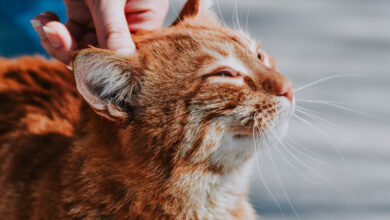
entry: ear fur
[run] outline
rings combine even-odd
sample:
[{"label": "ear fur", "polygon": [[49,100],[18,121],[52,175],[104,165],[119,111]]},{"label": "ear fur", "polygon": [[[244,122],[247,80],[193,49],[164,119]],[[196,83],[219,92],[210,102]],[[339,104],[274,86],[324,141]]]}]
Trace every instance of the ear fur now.
[{"label": "ear fur", "polygon": [[218,24],[218,20],[216,15],[211,10],[211,8],[213,4],[212,0],[188,0],[181,11],[178,17],[172,25],[176,25],[180,23],[184,23],[188,21],[189,20],[194,20],[195,23],[202,24],[200,23],[210,24],[210,22]]},{"label": "ear fur", "polygon": [[73,66],[77,89],[83,97],[96,113],[111,120],[118,120],[126,118],[127,114],[124,109],[124,104],[130,104],[132,91],[136,86],[136,76],[137,74],[134,67],[134,60],[120,56],[110,51],[100,49],[92,48],[83,50],[77,54],[73,62]]}]

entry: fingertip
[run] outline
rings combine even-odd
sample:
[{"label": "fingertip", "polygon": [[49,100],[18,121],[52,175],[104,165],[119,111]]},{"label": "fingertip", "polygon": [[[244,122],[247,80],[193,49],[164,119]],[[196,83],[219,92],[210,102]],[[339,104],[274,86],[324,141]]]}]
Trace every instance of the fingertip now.
[{"label": "fingertip", "polygon": [[65,25],[57,21],[49,21],[43,28],[49,39],[49,40],[53,39],[55,44],[57,40],[57,48],[61,46],[61,49],[66,51],[70,51],[74,50],[77,46],[75,41],[68,30],[65,26]]},{"label": "fingertip", "polygon": [[60,38],[58,36],[56,31],[49,27],[45,26],[42,27],[42,28],[52,47],[54,48],[58,48],[62,46],[62,42]]},{"label": "fingertip", "polygon": [[41,16],[46,18],[52,21],[59,21],[59,18],[56,13],[50,11],[46,11],[46,12],[41,13],[37,16],[35,17]]},{"label": "fingertip", "polygon": [[31,20],[30,21],[32,26],[39,36],[41,40],[43,40],[47,39],[47,37],[43,29],[43,25],[44,27],[48,22],[53,21],[59,21],[58,17],[55,13],[47,11],[48,12],[44,12],[36,16]]}]

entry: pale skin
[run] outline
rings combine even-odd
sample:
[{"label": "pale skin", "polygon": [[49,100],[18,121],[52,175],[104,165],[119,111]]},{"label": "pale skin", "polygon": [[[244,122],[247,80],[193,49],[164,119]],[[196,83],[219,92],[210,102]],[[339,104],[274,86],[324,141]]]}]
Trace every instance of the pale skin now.
[{"label": "pale skin", "polygon": [[57,16],[51,12],[47,12],[37,15],[31,22],[39,36],[43,47],[51,56],[66,64],[70,64],[76,51],[85,48],[89,45],[111,50],[124,55],[129,55],[135,52],[136,49],[131,37],[131,33],[138,30],[149,30],[161,27],[168,10],[169,4],[169,0],[64,0],[67,10],[68,19],[65,24],[60,23]]}]

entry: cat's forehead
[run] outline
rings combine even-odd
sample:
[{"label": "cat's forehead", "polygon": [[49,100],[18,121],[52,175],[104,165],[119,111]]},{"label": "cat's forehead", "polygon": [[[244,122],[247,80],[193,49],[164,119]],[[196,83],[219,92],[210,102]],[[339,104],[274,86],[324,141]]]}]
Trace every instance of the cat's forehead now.
[{"label": "cat's forehead", "polygon": [[257,48],[257,42],[254,40],[247,34],[239,30],[227,28],[221,26],[217,28],[209,28],[205,27],[201,28],[188,29],[184,32],[187,32],[188,36],[193,37],[196,41],[197,37],[200,41],[197,42],[202,45],[202,39],[205,44],[209,44],[213,45],[218,46],[220,50],[225,50],[225,52],[231,51],[235,46],[242,49],[246,49],[252,52],[256,52]]},{"label": "cat's forehead", "polygon": [[[257,53],[257,42],[253,40],[243,32],[222,27],[188,26],[180,27],[168,28],[160,32],[153,32],[145,36],[141,40],[137,40],[137,47],[144,51],[145,59],[151,61],[147,63],[153,65],[152,69],[158,69],[161,67],[156,63],[165,63],[164,68],[168,65],[176,70],[184,68],[191,68],[198,69],[198,73],[211,71],[215,68],[224,66],[229,67],[238,71],[245,75],[251,75],[248,67],[252,66],[249,57],[255,57]],[[173,62],[176,65],[172,66]]]},{"label": "cat's forehead", "polygon": [[[141,48],[145,45],[153,46],[155,48],[165,47],[167,45],[159,43],[164,41],[168,44],[179,44],[183,45],[192,44],[187,49],[200,49],[209,48],[207,49],[218,51],[225,54],[231,51],[234,47],[243,49],[251,52],[256,53],[258,43],[250,37],[244,32],[219,26],[220,27],[194,26],[180,26],[178,27],[174,27],[163,29],[162,31],[152,32],[146,35],[142,35],[136,40],[138,44],[142,44]],[[164,49],[170,49],[169,47]]]}]

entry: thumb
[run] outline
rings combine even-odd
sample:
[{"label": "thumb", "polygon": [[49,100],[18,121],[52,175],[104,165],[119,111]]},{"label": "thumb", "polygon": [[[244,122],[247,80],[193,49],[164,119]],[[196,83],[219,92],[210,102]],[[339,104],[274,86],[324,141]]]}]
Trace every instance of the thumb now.
[{"label": "thumb", "polygon": [[86,0],[87,4],[91,12],[93,19],[96,31],[98,42],[99,47],[111,50],[121,54],[127,55],[135,52],[135,46],[131,38],[130,30],[129,30],[125,15],[125,6],[126,0]]}]

